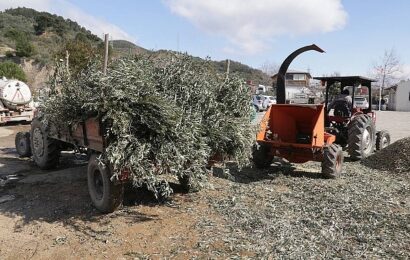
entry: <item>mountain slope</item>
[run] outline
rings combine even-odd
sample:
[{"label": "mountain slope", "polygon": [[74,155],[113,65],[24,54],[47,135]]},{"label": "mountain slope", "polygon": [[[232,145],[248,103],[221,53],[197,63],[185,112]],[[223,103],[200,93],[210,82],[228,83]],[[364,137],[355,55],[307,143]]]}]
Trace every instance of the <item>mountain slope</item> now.
[{"label": "mountain slope", "polygon": [[[253,68],[249,66],[236,61],[230,61],[230,73],[236,73],[246,80],[252,81],[257,84],[271,85],[271,80],[270,76],[258,69]],[[154,56],[167,55],[170,51],[166,50],[150,51],[125,40],[119,41],[113,41],[113,49],[118,52],[121,52],[122,55],[128,55],[144,53],[149,53]],[[212,64],[216,71],[223,73],[226,72],[226,59],[221,61],[211,61]],[[196,58],[202,60],[202,59],[198,57]]]},{"label": "mountain slope", "polygon": [[[26,60],[34,60],[39,67],[39,69],[46,65],[52,65],[55,61],[57,57],[62,58],[65,54],[65,49],[70,42],[75,41],[86,42],[86,50],[90,50],[95,49],[94,53],[102,53],[101,49],[104,41],[74,21],[55,15],[45,12],[39,12],[33,9],[25,8],[15,8],[6,10],[0,13],[0,60],[7,60],[9,56],[13,61],[19,60],[15,56],[26,57]],[[168,52],[167,50],[151,51],[124,40],[115,40],[110,43],[112,50],[111,54],[114,59],[119,57],[145,53],[149,53],[154,56],[161,55]],[[237,73],[246,80],[250,80],[256,83],[265,84],[269,84],[270,80],[269,76],[258,70],[238,62],[232,61],[230,67],[230,73]],[[216,70],[220,72],[226,72],[226,66],[225,61],[213,61],[212,63]],[[71,52],[70,59],[75,54]]]}]

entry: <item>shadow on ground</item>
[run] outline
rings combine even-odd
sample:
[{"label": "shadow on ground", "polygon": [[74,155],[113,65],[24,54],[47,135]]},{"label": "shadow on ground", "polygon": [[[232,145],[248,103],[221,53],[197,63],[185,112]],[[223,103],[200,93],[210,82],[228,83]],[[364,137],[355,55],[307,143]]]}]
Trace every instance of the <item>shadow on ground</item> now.
[{"label": "shadow on ground", "polygon": [[[101,232],[109,232],[95,229],[90,224],[94,223],[101,227],[109,225],[113,218],[120,217],[122,222],[132,224],[154,220],[158,220],[160,216],[153,214],[141,213],[135,205],[174,207],[173,200],[158,200],[153,193],[143,187],[138,189],[130,187],[125,188],[124,204],[118,210],[110,214],[102,214],[93,207],[88,193],[86,168],[87,162],[84,158],[68,154],[63,156],[57,169],[46,171],[39,169],[30,158],[17,158],[12,150],[3,150],[3,157],[0,157],[0,215],[19,220],[13,222],[15,233],[23,230],[25,226],[36,225],[40,223],[57,223],[95,239],[105,236]],[[175,193],[186,193],[179,184],[169,183]]]},{"label": "shadow on ground", "polygon": [[[16,233],[27,225],[37,224],[38,222],[59,223],[75,230],[94,237],[96,232],[87,224],[96,223],[100,226],[109,223],[110,219],[120,216],[125,223],[138,223],[158,219],[158,215],[143,214],[131,205],[139,205],[158,206],[158,201],[152,193],[143,188],[127,190],[123,206],[115,212],[107,215],[102,214],[94,208],[90,200],[87,187],[86,162],[78,161],[76,165],[69,161],[63,160],[57,170],[47,171],[40,170],[30,159],[24,159],[13,157],[0,157],[0,197],[13,198],[6,201],[0,201],[0,214],[7,217],[19,219],[13,226]],[[182,189],[176,184],[171,184],[176,193],[183,193]],[[163,200],[165,206],[173,204]],[[71,160],[78,160],[78,158],[71,158]]]},{"label": "shadow on ground", "polygon": [[259,169],[255,167],[245,167],[241,169],[238,169],[237,165],[228,163],[223,167],[214,167],[213,172],[213,176],[229,180],[240,183],[248,184],[265,180],[272,180],[276,178],[281,175],[284,175],[297,178],[305,178],[318,179],[323,178],[320,172],[305,171],[297,168],[295,165],[288,162],[280,158],[275,158],[272,164],[267,168],[263,169]]},{"label": "shadow on ground", "polygon": [[1,147],[0,150],[0,154],[9,155],[16,155],[17,153],[15,148],[9,148]]}]

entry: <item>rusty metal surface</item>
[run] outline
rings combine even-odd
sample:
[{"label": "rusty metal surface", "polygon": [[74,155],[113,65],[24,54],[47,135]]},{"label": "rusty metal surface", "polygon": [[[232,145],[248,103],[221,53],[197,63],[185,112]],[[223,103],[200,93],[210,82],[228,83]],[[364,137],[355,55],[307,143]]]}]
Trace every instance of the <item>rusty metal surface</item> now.
[{"label": "rusty metal surface", "polygon": [[83,123],[76,125],[72,131],[58,131],[55,129],[51,131],[50,136],[55,139],[80,147],[88,148],[99,152],[103,152],[104,146],[104,139],[101,135],[100,126],[99,120],[95,118],[90,118]]}]

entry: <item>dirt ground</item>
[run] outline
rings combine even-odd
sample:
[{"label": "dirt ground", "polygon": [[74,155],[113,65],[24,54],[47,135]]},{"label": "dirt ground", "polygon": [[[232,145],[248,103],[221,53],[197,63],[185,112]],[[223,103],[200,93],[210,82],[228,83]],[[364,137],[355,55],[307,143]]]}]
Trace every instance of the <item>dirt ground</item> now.
[{"label": "dirt ground", "polygon": [[[159,204],[147,191],[139,190],[136,197],[128,196],[120,210],[104,216],[94,209],[89,199],[86,180],[86,163],[83,158],[77,158],[72,154],[65,154],[58,169],[50,171],[39,170],[30,159],[17,158],[14,147],[14,134],[30,127],[14,125],[0,128],[0,259],[153,259],[174,258],[178,259],[203,258],[400,258],[410,258],[410,173],[382,172],[346,159],[343,177],[336,180],[321,179],[320,174],[320,163],[310,163],[295,165],[276,161],[271,168],[262,171],[250,168],[239,171],[233,168],[227,172],[216,168],[209,178],[209,182],[200,192],[189,194],[181,192],[177,184],[172,186],[175,192],[170,201]],[[393,141],[410,135],[410,113],[398,112],[379,112],[378,117],[378,127],[391,131]]]}]

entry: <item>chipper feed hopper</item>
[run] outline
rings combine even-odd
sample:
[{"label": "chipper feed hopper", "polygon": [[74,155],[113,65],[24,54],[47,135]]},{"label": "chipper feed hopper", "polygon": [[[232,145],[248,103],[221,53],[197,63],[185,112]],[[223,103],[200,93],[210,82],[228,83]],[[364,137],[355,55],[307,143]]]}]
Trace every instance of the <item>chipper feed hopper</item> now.
[{"label": "chipper feed hopper", "polygon": [[277,85],[277,104],[271,106],[265,114],[261,122],[259,131],[257,135],[257,144],[254,149],[254,162],[256,167],[260,168],[269,167],[275,155],[294,163],[303,163],[309,161],[318,161],[322,162],[322,174],[328,178],[335,178],[341,175],[343,160],[343,152],[341,147],[334,143],[336,139],[335,135],[330,134],[325,131],[325,113],[323,104],[302,105],[298,104],[286,104],[285,87],[285,75],[288,68],[293,59],[298,55],[306,51],[312,50],[323,52],[317,45],[310,45],[299,49],[292,53],[283,63],[279,71]]}]

